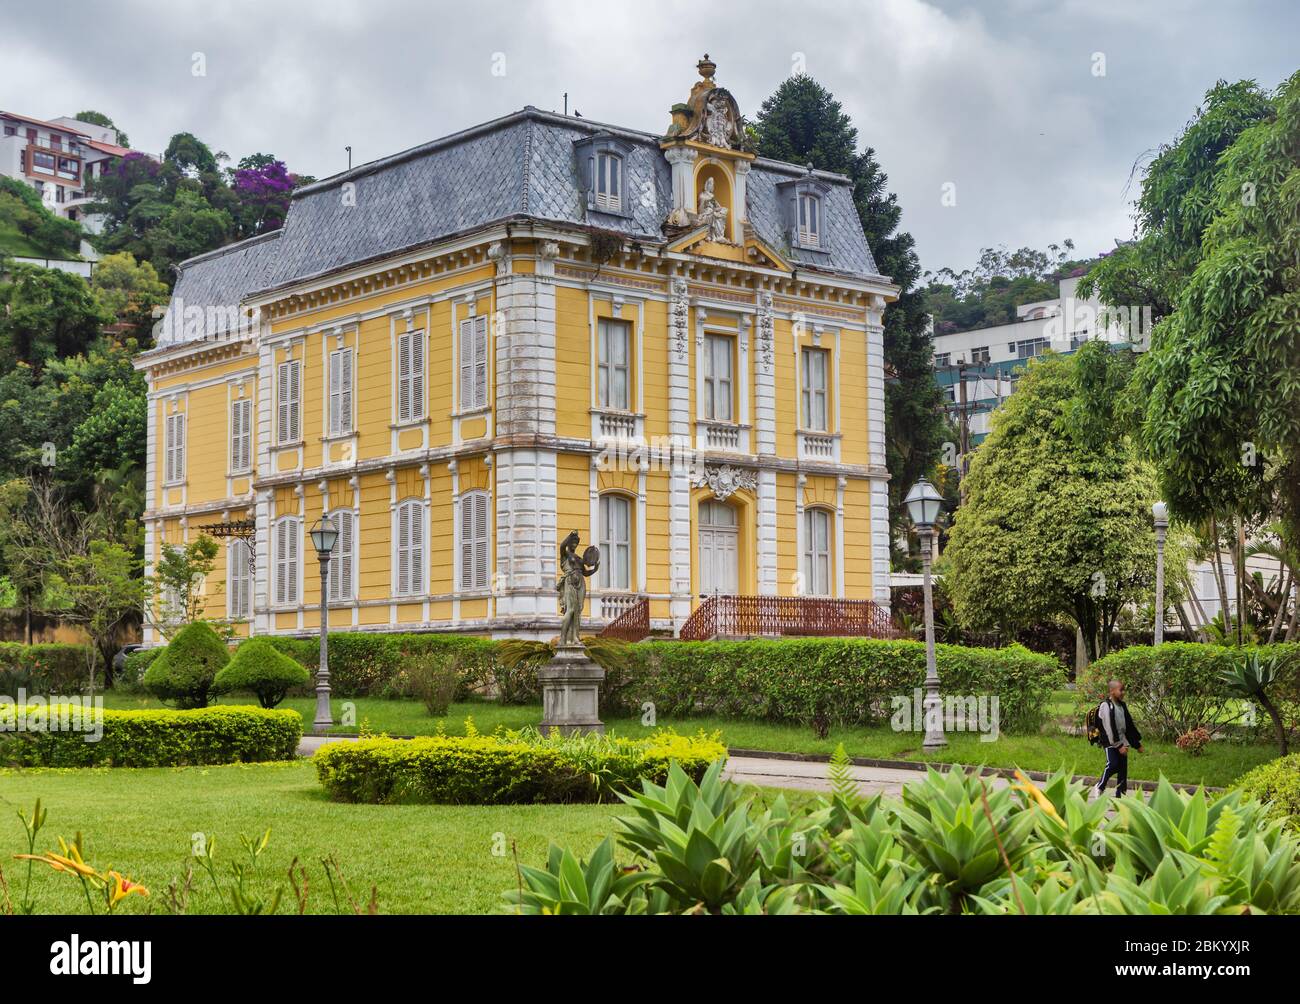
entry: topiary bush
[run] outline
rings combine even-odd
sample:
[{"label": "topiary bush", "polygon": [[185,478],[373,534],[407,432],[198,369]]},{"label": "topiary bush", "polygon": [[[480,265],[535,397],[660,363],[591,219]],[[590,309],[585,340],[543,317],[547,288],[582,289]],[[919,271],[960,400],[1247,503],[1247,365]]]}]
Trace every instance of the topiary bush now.
[{"label": "topiary bush", "polygon": [[181,709],[206,707],[211,696],[216,675],[230,660],[230,653],[225,643],[207,623],[198,621],[183,627],[144,673],[143,681],[145,688],[162,700],[174,702]]},{"label": "topiary bush", "polygon": [[[73,767],[161,767],[294,760],[302,732],[302,717],[293,710],[266,710],[248,707],[218,707],[188,710],[98,710],[103,734],[88,742],[88,730],[31,728],[33,709],[0,704],[0,762],[24,766]],[[57,719],[64,707],[38,709],[46,722]],[[27,731],[15,731],[15,717],[21,715],[27,720]]]},{"label": "topiary bush", "polygon": [[1279,758],[1256,768],[1239,778],[1234,787],[1248,796],[1271,803],[1271,817],[1283,819],[1291,829],[1300,832],[1300,752]]},{"label": "topiary bush", "polygon": [[263,708],[272,708],[280,703],[292,688],[307,686],[311,675],[303,665],[283,653],[266,638],[260,637],[247,640],[239,646],[234,656],[216,675],[213,685],[213,693],[250,692],[256,695]]},{"label": "topiary bush", "polygon": [[533,729],[496,735],[436,736],[405,740],[384,738],[326,744],[313,757],[319,781],[333,799],[348,802],[465,804],[503,804],[599,802],[634,788],[641,779],[664,781],[671,763],[677,763],[688,776],[699,780],[712,762],[726,759],[726,748],[713,736],[685,737],[664,730],[638,740],[604,736],[542,737]]}]

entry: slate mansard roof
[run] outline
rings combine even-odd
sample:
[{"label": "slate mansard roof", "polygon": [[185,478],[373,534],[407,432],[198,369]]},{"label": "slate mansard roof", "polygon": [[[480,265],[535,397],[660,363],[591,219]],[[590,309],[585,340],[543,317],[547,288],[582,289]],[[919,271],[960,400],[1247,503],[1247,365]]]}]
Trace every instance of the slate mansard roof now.
[{"label": "slate mansard roof", "polygon": [[[657,136],[530,108],[297,189],[282,229],[182,262],[171,306],[231,308],[246,297],[423,246],[496,223],[519,219],[570,225],[588,225],[574,142],[595,134],[613,134],[630,144],[625,171],[625,192],[634,193],[630,217],[602,216],[598,225],[652,245],[667,242],[661,226],[671,210],[671,175]],[[856,212],[849,180],[842,175],[814,172],[827,185],[821,253],[791,249],[784,233],[777,184],[804,176],[807,168],[758,158],[753,162],[747,184],[747,216],[758,237],[797,265],[849,276],[877,277],[879,273]],[[173,322],[167,344],[189,340]]]}]

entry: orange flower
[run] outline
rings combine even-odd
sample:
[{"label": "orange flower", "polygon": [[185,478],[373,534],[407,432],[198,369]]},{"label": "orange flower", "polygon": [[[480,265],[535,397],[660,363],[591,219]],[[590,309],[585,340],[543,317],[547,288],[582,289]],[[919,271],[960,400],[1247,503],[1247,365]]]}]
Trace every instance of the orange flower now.
[{"label": "orange flower", "polygon": [[131,895],[149,896],[149,892],[143,885],[131,881],[115,871],[110,871],[108,874],[112,881],[112,889],[110,897],[110,909],[116,907],[122,900]]}]

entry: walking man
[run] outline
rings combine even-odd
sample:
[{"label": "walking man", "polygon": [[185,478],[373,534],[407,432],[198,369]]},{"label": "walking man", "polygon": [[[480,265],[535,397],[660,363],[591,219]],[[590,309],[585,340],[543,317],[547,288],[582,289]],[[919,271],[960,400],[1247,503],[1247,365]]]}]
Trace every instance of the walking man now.
[{"label": "walking man", "polygon": [[1128,754],[1131,747],[1142,751],[1141,736],[1123,699],[1124,685],[1119,680],[1111,680],[1108,685],[1108,697],[1099,704],[1098,715],[1102,730],[1107,761],[1102,775],[1095,789],[1098,797],[1104,794],[1107,782],[1113,775],[1116,779],[1115,795],[1120,798],[1127,792]]}]

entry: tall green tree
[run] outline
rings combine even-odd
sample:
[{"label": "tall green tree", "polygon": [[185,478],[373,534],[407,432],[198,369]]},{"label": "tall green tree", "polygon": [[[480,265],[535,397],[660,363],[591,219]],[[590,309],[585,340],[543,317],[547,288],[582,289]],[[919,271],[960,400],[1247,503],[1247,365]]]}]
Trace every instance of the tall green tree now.
[{"label": "tall green tree", "polygon": [[[1160,485],[1174,511],[1194,520],[1232,513],[1262,521],[1279,512],[1292,542],[1300,538],[1300,181],[1300,76],[1297,72],[1279,90],[1262,115],[1256,110],[1259,98],[1253,86],[1233,85],[1251,114],[1230,144],[1216,155],[1213,170],[1196,191],[1198,245],[1173,261],[1184,275],[1174,290],[1171,312],[1154,329],[1151,348],[1138,370],[1136,385],[1142,402],[1141,439],[1159,471]],[[1175,244],[1166,254],[1173,259],[1177,243],[1153,236],[1156,247]],[[1184,153],[1186,133],[1170,153]]]},{"label": "tall green tree", "polygon": [[[1155,547],[1149,508],[1158,496],[1153,472],[1131,449],[1117,416],[1129,361],[1126,354],[1114,353],[1104,343],[1089,342],[1073,356],[1047,355],[1029,365],[1017,390],[993,416],[991,433],[973,457],[967,480],[967,501],[957,511],[941,563],[957,617],[968,630],[1012,633],[1037,623],[1065,617],[1080,629],[1089,660],[1106,654],[1120,612],[1130,604],[1147,602],[1154,585]],[[1167,561],[1176,566],[1180,558],[1176,542]]]},{"label": "tall green tree", "polygon": [[852,179],[855,206],[880,272],[902,288],[898,300],[886,309],[884,324],[885,360],[889,375],[886,388],[887,461],[890,472],[891,525],[899,525],[904,517],[902,500],[912,482],[935,467],[948,428],[942,414],[942,397],[932,373],[933,342],[929,332],[924,292],[916,286],[922,273],[911,234],[899,229],[902,211],[872,148],[858,149],[858,134],[839,102],[809,75],[796,75],[784,81],[773,95],[764,102],[754,125],[760,155],[844,174]]}]

